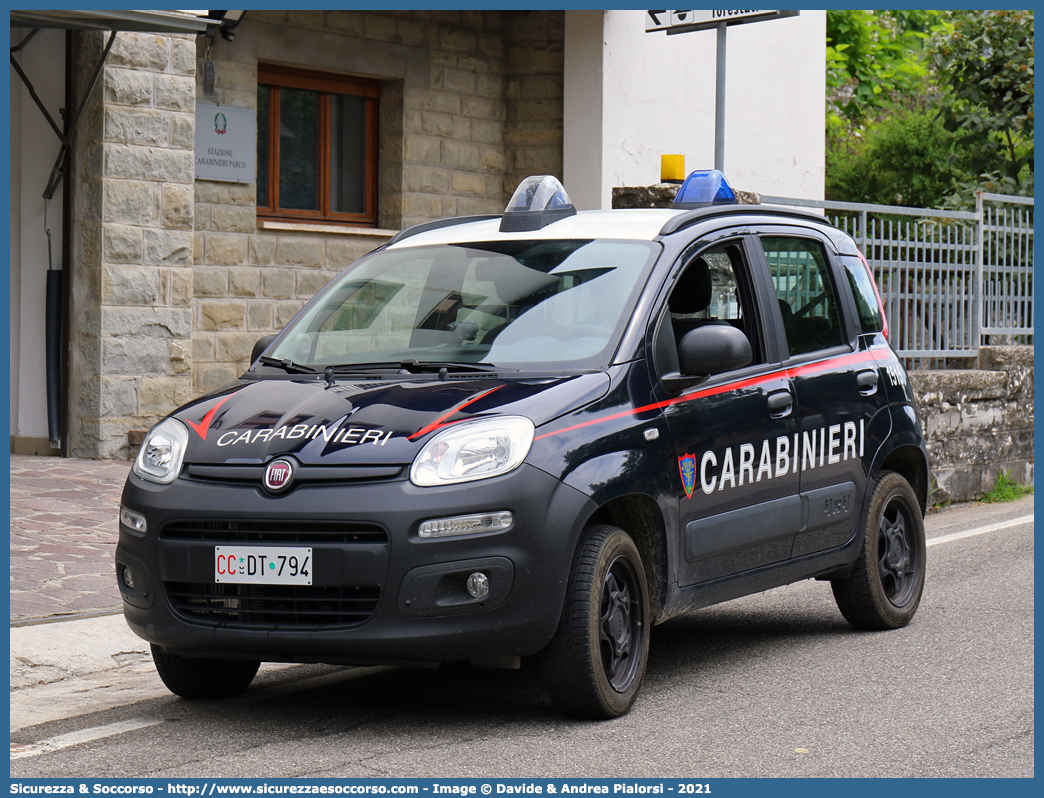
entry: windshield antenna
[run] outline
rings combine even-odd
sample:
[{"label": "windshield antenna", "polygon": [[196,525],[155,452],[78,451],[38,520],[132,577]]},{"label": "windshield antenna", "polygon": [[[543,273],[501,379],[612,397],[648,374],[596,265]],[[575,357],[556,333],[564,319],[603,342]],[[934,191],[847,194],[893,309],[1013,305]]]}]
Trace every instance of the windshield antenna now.
[{"label": "windshield antenna", "polygon": [[328,366],[324,372],[326,381],[328,387],[332,387],[335,385],[334,376],[334,366]]}]

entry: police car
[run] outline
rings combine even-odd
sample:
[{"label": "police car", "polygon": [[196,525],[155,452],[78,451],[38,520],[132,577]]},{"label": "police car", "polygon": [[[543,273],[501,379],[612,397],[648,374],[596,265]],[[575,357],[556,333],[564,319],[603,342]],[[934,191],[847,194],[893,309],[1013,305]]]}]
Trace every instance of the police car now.
[{"label": "police car", "polygon": [[928,463],[917,409],[905,371],[889,346],[885,316],[870,271],[851,238],[813,213],[781,207],[738,205],[721,172],[696,172],[683,183],[674,208],[576,212],[559,181],[547,176],[524,180],[503,214],[441,220],[409,228],[347,269],[308,304],[279,335],[261,340],[243,377],[178,409],[148,433],[123,491],[116,570],[127,622],[151,647],[158,672],[170,691],[187,698],[228,697],[247,688],[262,661],[416,665],[458,662],[509,668],[536,654],[554,703],[576,717],[609,718],[629,711],[644,680],[652,625],[691,610],[809,578],[829,581],[842,615],[858,629],[897,629],[912,620],[924,587]]}]

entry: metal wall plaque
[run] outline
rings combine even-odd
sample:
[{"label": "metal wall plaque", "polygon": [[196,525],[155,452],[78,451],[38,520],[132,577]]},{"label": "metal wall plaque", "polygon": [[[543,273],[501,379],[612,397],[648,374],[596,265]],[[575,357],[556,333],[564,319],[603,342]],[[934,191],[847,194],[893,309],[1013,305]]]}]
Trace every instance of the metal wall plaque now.
[{"label": "metal wall plaque", "polygon": [[196,103],[195,143],[195,178],[200,179],[235,182],[255,182],[257,142],[256,110],[204,103]]}]

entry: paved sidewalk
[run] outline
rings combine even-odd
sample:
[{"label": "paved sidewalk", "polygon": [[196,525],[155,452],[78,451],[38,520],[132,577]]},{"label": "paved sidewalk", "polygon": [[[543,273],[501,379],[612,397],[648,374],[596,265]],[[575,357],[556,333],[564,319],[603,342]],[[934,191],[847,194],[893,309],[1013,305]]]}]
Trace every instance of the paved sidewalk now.
[{"label": "paved sidewalk", "polygon": [[119,498],[130,467],[130,462],[84,460],[11,455],[10,480],[11,518],[10,620],[15,623],[120,610],[122,605],[115,579],[114,558],[118,535]]}]

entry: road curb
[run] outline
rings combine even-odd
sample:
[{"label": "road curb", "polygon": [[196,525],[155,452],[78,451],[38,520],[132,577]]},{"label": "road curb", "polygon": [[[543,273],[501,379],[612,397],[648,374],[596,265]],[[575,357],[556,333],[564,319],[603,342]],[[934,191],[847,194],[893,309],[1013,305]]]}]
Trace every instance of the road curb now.
[{"label": "road curb", "polygon": [[121,614],[97,617],[10,628],[10,688],[14,690],[117,669],[132,661],[150,657],[149,644],[132,633]]}]

